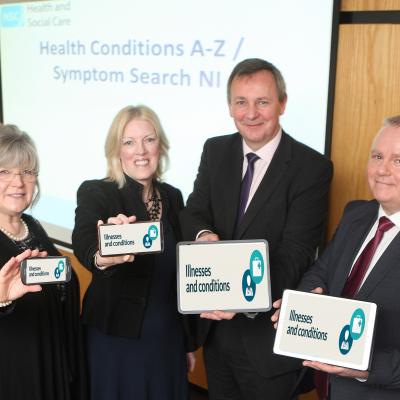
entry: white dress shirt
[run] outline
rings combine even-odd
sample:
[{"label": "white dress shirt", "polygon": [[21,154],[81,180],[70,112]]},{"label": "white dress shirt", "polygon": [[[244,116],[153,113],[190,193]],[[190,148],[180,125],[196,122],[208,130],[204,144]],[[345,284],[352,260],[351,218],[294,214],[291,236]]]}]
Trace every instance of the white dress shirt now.
[{"label": "white dress shirt", "polygon": [[242,180],[246,172],[248,163],[246,155],[249,153],[254,153],[258,155],[259,159],[255,161],[254,166],[254,171],[253,178],[249,193],[248,199],[245,210],[246,210],[259,186],[269,166],[282,137],[282,130],[280,127],[278,132],[274,138],[262,147],[256,151],[254,151],[248,146],[244,140],[242,141],[243,145],[243,149],[244,159],[243,163]]},{"label": "white dress shirt", "polygon": [[361,247],[358,253],[353,262],[352,268],[359,257],[361,253],[369,242],[375,235],[378,225],[379,220],[382,216],[386,216],[389,220],[395,224],[392,228],[385,232],[374,254],[368,269],[360,286],[362,286],[376,264],[379,259],[395,237],[400,231],[400,211],[393,214],[389,216],[385,212],[381,206],[379,208],[378,217],[368,234]]}]

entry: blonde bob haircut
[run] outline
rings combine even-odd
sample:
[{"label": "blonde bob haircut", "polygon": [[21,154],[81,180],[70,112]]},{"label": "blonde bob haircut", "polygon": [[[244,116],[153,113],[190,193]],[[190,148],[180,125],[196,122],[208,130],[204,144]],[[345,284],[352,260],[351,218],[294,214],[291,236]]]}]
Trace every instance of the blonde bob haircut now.
[{"label": "blonde bob haircut", "polygon": [[105,154],[107,161],[107,179],[117,183],[120,189],[125,185],[126,180],[120,159],[120,153],[122,142],[123,134],[128,123],[134,119],[146,121],[152,125],[159,140],[160,150],[160,157],[157,169],[154,176],[153,180],[161,180],[163,173],[167,167],[169,162],[168,154],[169,146],[168,140],[157,115],[152,109],[144,105],[128,106],[120,110],[115,117],[109,129],[105,144]]},{"label": "blonde bob haircut", "polygon": [[[9,124],[0,124],[0,168],[7,169],[14,168],[22,171],[26,170],[35,172],[37,175],[39,172],[39,160],[35,144],[31,137],[26,133],[20,130],[17,126]],[[35,187],[36,191],[31,204],[32,206],[38,201],[40,193],[40,188],[38,179],[36,179]]]}]

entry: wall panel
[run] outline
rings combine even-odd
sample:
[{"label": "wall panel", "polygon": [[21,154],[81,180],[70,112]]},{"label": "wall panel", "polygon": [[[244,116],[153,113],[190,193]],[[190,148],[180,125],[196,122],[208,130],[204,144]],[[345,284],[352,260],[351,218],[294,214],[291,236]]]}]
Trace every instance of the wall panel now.
[{"label": "wall panel", "polygon": [[400,10],[400,0],[341,0],[341,11],[373,11],[394,10]]},{"label": "wall panel", "polygon": [[365,176],[365,169],[372,139],[380,127],[384,117],[400,113],[400,98],[399,94],[400,86],[400,25],[380,24],[378,25],[344,25],[340,27],[333,123],[331,157],[335,167],[334,177],[331,189],[328,236],[331,236],[340,218],[344,206],[350,199],[371,198]]}]

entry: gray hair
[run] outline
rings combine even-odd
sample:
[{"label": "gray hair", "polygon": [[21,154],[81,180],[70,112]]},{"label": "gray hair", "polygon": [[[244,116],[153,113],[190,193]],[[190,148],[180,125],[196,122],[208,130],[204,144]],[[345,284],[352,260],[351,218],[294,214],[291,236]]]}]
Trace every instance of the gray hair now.
[{"label": "gray hair", "polygon": [[278,95],[279,101],[283,102],[287,96],[286,89],[286,85],[283,77],[279,69],[277,68],[271,63],[265,60],[257,58],[250,58],[244,60],[240,62],[236,65],[231,73],[227,83],[227,95],[228,103],[232,102],[231,101],[231,88],[233,80],[237,77],[251,75],[260,71],[267,71],[271,72],[274,78],[276,84]]},{"label": "gray hair", "polygon": [[[0,167],[5,168],[16,168],[20,170],[25,170],[32,171],[38,174],[39,172],[39,160],[35,144],[31,137],[26,133],[20,130],[17,126],[9,124],[0,124]],[[40,188],[38,178],[35,185],[36,187],[36,191],[31,205],[34,205],[38,201],[40,193]]]},{"label": "gray hair", "polygon": [[383,126],[388,127],[400,127],[400,115],[396,115],[394,116],[385,118],[383,124]]}]

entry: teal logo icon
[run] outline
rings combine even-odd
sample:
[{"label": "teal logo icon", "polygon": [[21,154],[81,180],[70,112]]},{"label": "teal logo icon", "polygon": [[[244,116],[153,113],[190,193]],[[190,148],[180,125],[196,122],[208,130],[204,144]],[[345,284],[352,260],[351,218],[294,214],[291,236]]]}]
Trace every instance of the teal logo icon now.
[{"label": "teal logo icon", "polygon": [[345,355],[350,351],[352,346],[353,340],[350,334],[350,327],[349,325],[345,325],[342,330],[339,336],[339,349],[342,354]]},{"label": "teal logo icon", "polygon": [[358,340],[362,335],[364,331],[365,323],[365,315],[362,309],[356,309],[352,315],[350,323],[351,330],[350,331],[351,336],[354,340]]},{"label": "teal logo icon", "polygon": [[144,247],[148,249],[149,248],[152,246],[152,240],[149,235],[150,234],[145,234],[147,235],[144,235],[143,239],[143,243]]},{"label": "teal logo icon", "polygon": [[255,295],[256,291],[256,285],[254,281],[252,280],[251,275],[249,270],[246,270],[242,278],[242,288],[243,294],[245,298],[248,302],[252,301]]},{"label": "teal logo icon", "polygon": [[364,311],[358,307],[353,313],[350,320],[350,323],[343,327],[339,336],[339,350],[341,354],[346,355],[351,349],[353,342],[361,338],[364,331],[365,325],[365,320],[366,320]]},{"label": "teal logo icon", "polygon": [[1,27],[5,28],[20,27],[24,25],[24,10],[22,6],[18,5],[13,5],[11,6],[6,6],[1,9],[1,17],[0,24],[1,22]]},{"label": "teal logo icon", "polygon": [[250,259],[250,268],[251,276],[253,280],[256,284],[258,284],[262,281],[264,274],[264,261],[261,252],[257,250],[256,250],[252,252]]},{"label": "teal logo icon", "polygon": [[146,249],[150,248],[152,246],[152,242],[157,239],[159,234],[158,229],[156,225],[151,225],[148,229],[148,230],[147,234],[144,235],[143,240],[143,244]]},{"label": "teal logo icon", "polygon": [[63,260],[60,260],[58,263],[58,264],[54,271],[55,278],[58,279],[60,278],[61,274],[64,270],[65,268],[65,264]]},{"label": "teal logo icon", "polygon": [[245,299],[249,302],[253,300],[256,293],[256,285],[260,283],[263,279],[265,271],[265,264],[263,256],[259,250],[254,250],[250,256],[248,269],[245,270],[242,279],[242,292]]},{"label": "teal logo icon", "polygon": [[148,230],[148,236],[149,236],[151,240],[156,240],[158,236],[158,229],[155,225],[151,225]]}]

